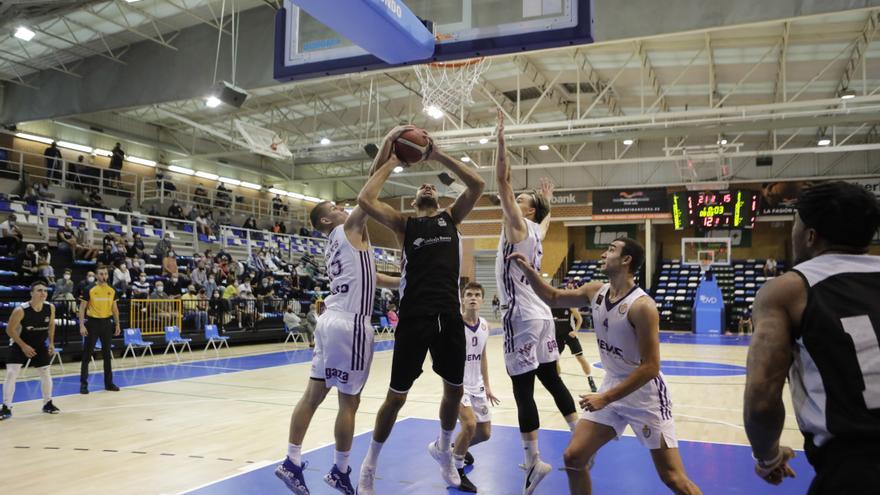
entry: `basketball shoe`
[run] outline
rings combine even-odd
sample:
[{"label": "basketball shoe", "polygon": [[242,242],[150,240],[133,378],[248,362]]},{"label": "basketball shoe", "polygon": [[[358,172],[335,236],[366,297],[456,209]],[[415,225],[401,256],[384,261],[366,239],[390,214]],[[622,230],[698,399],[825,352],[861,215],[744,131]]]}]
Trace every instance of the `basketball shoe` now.
[{"label": "basketball shoe", "polygon": [[334,464],[330,472],[324,476],[324,481],[329,485],[345,495],[355,495],[355,489],[352,487],[350,479],[351,467],[348,468],[346,473],[341,472],[335,464]]},{"label": "basketball shoe", "polygon": [[285,458],[284,462],[276,468],[274,472],[277,477],[282,480],[289,489],[296,495],[311,495],[304,481],[303,472],[308,463],[303,461],[302,466],[298,466],[292,462],[289,458]]},{"label": "basketball shoe", "polygon": [[526,472],[527,472],[523,489],[523,495],[531,495],[535,490],[537,486],[552,469],[552,467],[547,463],[538,458],[532,465],[526,468]]},{"label": "basketball shoe", "polygon": [[359,477],[358,484],[356,491],[356,495],[375,495],[374,487],[375,473],[375,466],[370,466],[366,464],[362,464]]},{"label": "basketball shoe", "polygon": [[441,465],[441,476],[448,486],[458,487],[461,483],[461,480],[453,462],[453,457],[452,450],[441,451],[437,444],[436,440],[427,445],[430,455]]}]

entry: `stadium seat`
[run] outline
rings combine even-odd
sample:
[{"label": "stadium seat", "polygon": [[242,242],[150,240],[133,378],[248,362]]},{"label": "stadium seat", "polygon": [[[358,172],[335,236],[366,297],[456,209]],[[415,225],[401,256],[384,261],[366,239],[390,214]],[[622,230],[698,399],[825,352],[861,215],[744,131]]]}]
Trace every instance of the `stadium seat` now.
[{"label": "stadium seat", "polygon": [[136,364],[138,361],[138,357],[136,353],[136,349],[144,349],[140,357],[145,357],[145,353],[149,352],[153,358],[153,354],[151,348],[153,342],[143,340],[140,328],[126,328],[123,332],[125,351],[122,357],[124,359],[130,351],[135,360]]},{"label": "stadium seat", "polygon": [[188,338],[182,338],[180,334],[180,329],[175,326],[166,326],[164,337],[167,344],[163,356],[167,354],[168,350],[171,349],[176,357],[178,362],[181,360],[176,346],[180,346],[181,352],[185,349],[192,353],[190,345],[192,339]]},{"label": "stadium seat", "polygon": [[216,324],[205,325],[205,337],[208,341],[204,350],[206,352],[209,347],[213,347],[217,355],[219,356],[219,348],[225,345],[228,350],[229,346],[228,342],[229,336],[220,336]]}]

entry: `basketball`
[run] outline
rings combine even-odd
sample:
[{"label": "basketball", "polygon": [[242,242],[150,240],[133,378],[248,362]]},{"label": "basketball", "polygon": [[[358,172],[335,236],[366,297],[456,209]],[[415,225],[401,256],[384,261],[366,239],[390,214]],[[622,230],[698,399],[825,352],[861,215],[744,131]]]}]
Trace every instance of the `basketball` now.
[{"label": "basketball", "polygon": [[395,141],[393,148],[395,154],[404,164],[409,165],[419,162],[427,158],[431,150],[431,143],[426,130],[417,128],[403,132]]}]

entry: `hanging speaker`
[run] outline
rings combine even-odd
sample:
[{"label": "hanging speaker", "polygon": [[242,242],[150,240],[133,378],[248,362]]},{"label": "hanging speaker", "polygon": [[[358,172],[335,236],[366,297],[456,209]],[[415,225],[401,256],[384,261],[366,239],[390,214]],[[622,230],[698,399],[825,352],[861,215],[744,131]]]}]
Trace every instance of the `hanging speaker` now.
[{"label": "hanging speaker", "polygon": [[773,164],[773,157],[771,156],[759,156],[757,157],[756,158],[756,166],[759,167],[763,167],[772,166]]}]

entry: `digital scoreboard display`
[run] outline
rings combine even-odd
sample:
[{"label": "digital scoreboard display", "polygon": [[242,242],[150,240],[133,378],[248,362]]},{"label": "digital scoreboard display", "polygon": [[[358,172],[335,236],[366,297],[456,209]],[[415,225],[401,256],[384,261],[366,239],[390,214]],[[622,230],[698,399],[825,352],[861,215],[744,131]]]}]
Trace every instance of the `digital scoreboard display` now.
[{"label": "digital scoreboard display", "polygon": [[687,227],[694,227],[701,230],[720,228],[732,229],[753,228],[759,208],[759,192],[748,190],[734,190],[730,191],[685,191],[672,193],[672,213],[675,230],[681,230]]}]

